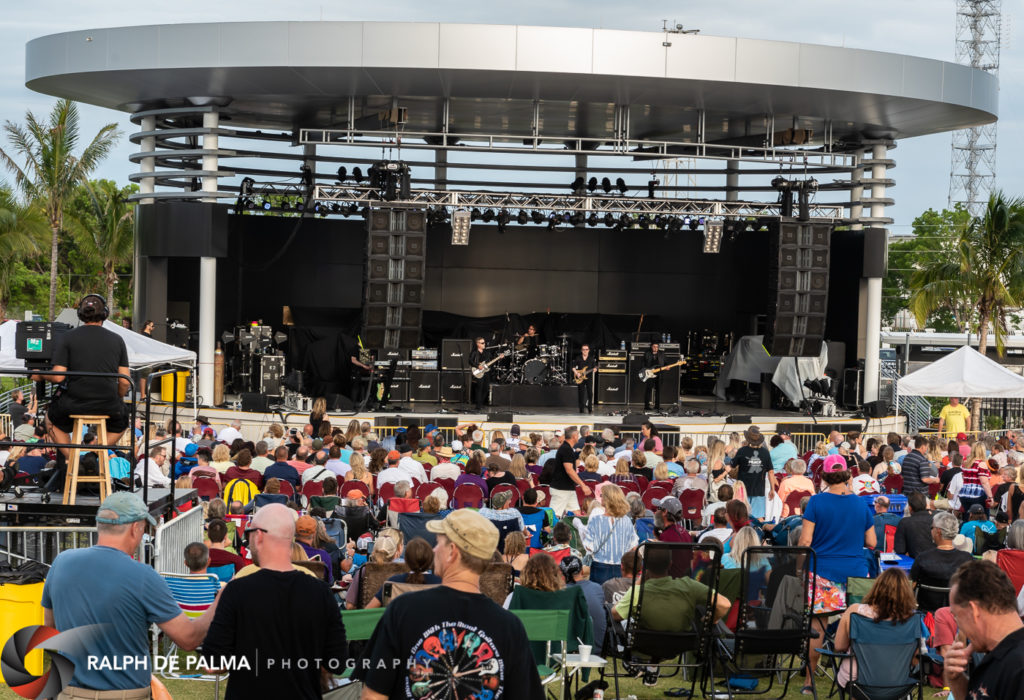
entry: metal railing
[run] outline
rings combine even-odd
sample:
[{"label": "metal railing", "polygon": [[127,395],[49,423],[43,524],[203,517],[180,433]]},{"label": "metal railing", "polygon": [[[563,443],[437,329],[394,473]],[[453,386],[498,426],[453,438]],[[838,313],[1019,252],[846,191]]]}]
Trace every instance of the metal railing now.
[{"label": "metal railing", "polygon": [[147,552],[147,559],[158,572],[177,573],[185,574],[189,573],[184,564],[184,550],[187,545],[196,542],[204,542],[204,526],[203,508],[196,506],[159,525],[150,545],[151,551]]},{"label": "metal railing", "polygon": [[6,557],[12,564],[27,561],[40,562],[49,566],[61,551],[88,547],[96,544],[97,535],[95,527],[69,526],[37,527],[8,526],[0,526],[0,557]]},{"label": "metal railing", "polygon": [[891,395],[887,399],[897,415],[902,412],[907,418],[907,430],[912,434],[923,428],[930,427],[931,411],[931,404],[921,396],[900,395],[897,388],[897,381],[902,376],[897,368],[883,363],[880,367],[880,375],[883,381],[883,385],[891,386]]}]

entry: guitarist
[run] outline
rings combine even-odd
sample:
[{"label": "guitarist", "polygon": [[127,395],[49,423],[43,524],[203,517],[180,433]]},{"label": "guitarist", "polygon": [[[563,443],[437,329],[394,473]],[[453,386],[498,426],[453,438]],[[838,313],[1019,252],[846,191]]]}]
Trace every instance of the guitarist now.
[{"label": "guitarist", "polygon": [[[475,338],[475,348],[470,352],[468,360],[470,367],[484,369],[487,362],[491,361],[494,357],[494,353],[490,350],[486,348],[486,340],[482,337]],[[490,376],[489,372],[478,379],[473,378],[472,384],[476,392],[476,410],[481,413],[488,397],[490,386]]]},{"label": "guitarist", "polygon": [[572,366],[574,377],[578,382],[585,373],[589,372],[584,380],[578,384],[578,400],[579,412],[593,414],[593,399],[594,393],[593,372],[596,366],[596,358],[590,354],[590,344],[583,344],[579,355],[575,357]]},{"label": "guitarist", "polygon": [[[645,381],[644,398],[644,406],[645,410],[651,410],[652,403],[655,411],[660,410],[660,396],[659,379],[657,376],[646,382]],[[659,343],[653,342],[648,351],[645,352],[643,360],[643,369],[646,370],[656,369],[665,366],[665,356],[660,350]]]}]

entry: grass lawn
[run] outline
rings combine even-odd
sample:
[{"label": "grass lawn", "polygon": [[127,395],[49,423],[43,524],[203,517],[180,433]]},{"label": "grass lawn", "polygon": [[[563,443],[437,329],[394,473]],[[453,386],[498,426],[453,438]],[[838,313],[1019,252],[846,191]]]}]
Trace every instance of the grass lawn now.
[{"label": "grass lawn", "polygon": [[[663,692],[671,688],[682,686],[688,687],[688,683],[681,682],[679,678],[662,679],[654,688],[644,686],[640,679],[620,679],[620,693],[623,700],[631,694],[636,696],[638,700],[649,700],[666,697]],[[179,680],[167,680],[165,683],[174,700],[214,700],[214,682]],[[800,692],[803,678],[792,681],[786,698],[806,698]],[[824,678],[817,681],[818,698],[825,700],[829,689],[829,680]],[[20,697],[4,685],[0,684],[0,700],[18,700]],[[614,700],[614,686],[609,678],[610,687],[605,693],[606,700]],[[775,686],[772,697],[776,697],[782,686]],[[221,687],[221,698],[223,697],[224,683]],[[511,698],[507,700],[519,700]]]}]

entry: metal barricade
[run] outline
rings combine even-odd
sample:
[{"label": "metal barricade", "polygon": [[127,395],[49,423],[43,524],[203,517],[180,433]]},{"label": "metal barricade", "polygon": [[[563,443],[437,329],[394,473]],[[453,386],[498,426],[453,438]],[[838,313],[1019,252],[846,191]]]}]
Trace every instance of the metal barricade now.
[{"label": "metal barricade", "polygon": [[97,536],[95,527],[69,526],[38,527],[10,526],[0,526],[0,558],[7,558],[11,564],[19,564],[25,561],[35,561],[50,565],[60,552],[71,549],[87,548],[96,544]]},{"label": "metal barricade", "polygon": [[196,542],[204,542],[204,520],[202,507],[197,506],[159,525],[151,543],[152,551],[147,554],[147,558],[158,572],[188,574],[184,562],[184,550],[187,545]]}]

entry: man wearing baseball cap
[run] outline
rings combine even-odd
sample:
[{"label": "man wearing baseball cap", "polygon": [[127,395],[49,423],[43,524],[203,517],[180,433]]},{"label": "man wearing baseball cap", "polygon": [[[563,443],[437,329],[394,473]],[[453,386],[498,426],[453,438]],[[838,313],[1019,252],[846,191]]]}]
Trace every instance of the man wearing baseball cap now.
[{"label": "man wearing baseball cap", "polygon": [[386,483],[396,484],[400,481],[410,481],[410,474],[406,471],[398,466],[403,456],[396,450],[390,450],[387,455],[387,467],[380,472],[377,476],[377,488]]},{"label": "man wearing baseball cap", "polygon": [[389,603],[353,674],[364,682],[362,700],[421,697],[432,688],[453,689],[452,697],[496,697],[537,700],[545,697],[521,621],[480,592],[479,580],[498,546],[499,533],[496,527],[480,514],[467,508],[451,512],[445,519],[427,522],[427,529],[436,534],[433,573],[442,578],[441,586],[400,596]]},{"label": "man wearing baseball cap", "polygon": [[142,499],[133,492],[117,492],[106,498],[97,511],[97,545],[84,549],[66,550],[57,556],[46,579],[41,601],[46,624],[63,632],[84,626],[98,625],[88,630],[83,652],[97,661],[91,664],[86,657],[65,652],[76,665],[70,686],[76,698],[114,697],[110,691],[119,691],[115,697],[128,699],[150,698],[150,676],[153,670],[147,664],[129,665],[118,663],[123,658],[149,659],[149,626],[154,623],[183,650],[193,650],[203,641],[217,606],[217,601],[201,617],[190,619],[182,612],[162,577],[152,568],[132,558],[138,549],[148,526],[156,524]]}]

